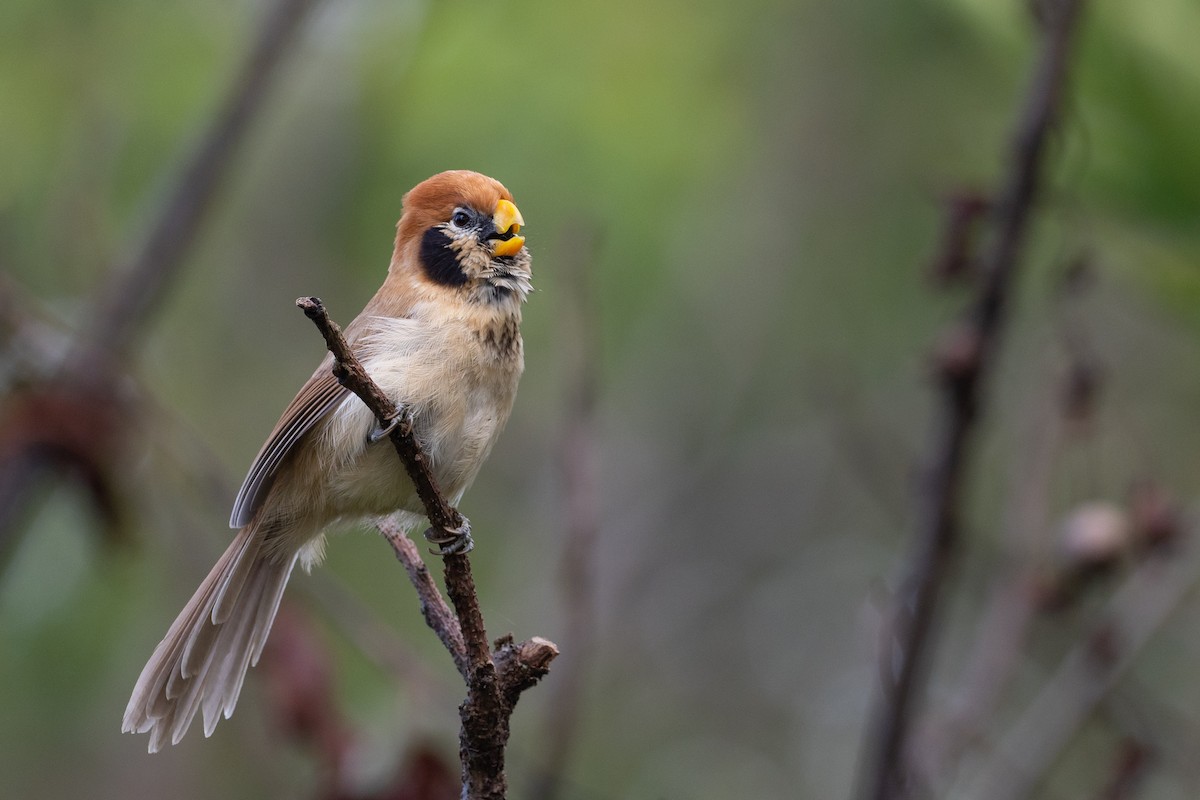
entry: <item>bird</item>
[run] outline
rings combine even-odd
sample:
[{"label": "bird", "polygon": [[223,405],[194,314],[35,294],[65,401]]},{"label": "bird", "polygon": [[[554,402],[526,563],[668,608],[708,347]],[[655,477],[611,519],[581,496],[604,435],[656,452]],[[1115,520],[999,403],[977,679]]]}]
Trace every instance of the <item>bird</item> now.
[{"label": "bird", "polygon": [[[332,376],[333,356],[328,353],[286,409],[257,454],[235,500],[230,521],[237,534],[156,647],[137,680],[123,718],[122,732],[149,733],[149,752],[180,741],[199,712],[207,738],[221,719],[232,716],[248,669],[258,661],[291,574],[297,564],[307,571],[322,560],[329,525],[394,514],[407,529],[421,523],[422,507],[413,485],[371,411]],[[344,331],[348,343],[376,384],[409,414],[437,483],[451,504],[457,505],[492,449],[511,412],[524,365],[522,307],[532,289],[531,257],[521,232],[524,221],[509,192],[499,181],[471,170],[451,170],[423,180],[403,196],[391,260],[382,286]],[[468,530],[449,538],[431,538],[443,554],[466,551],[473,545]]]}]

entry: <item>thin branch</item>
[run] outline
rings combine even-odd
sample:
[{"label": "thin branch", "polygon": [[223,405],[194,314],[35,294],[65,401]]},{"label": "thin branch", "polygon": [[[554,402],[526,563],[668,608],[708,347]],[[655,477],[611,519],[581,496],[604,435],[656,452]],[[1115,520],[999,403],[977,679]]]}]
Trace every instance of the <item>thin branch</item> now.
[{"label": "thin branch", "polygon": [[[456,613],[465,655],[466,700],[460,707],[460,757],[463,773],[463,796],[469,800],[499,800],[508,794],[504,760],[512,711],[521,692],[547,673],[550,661],[559,653],[555,645],[539,637],[513,647],[511,637],[500,640],[495,660],[487,641],[468,556],[462,553],[444,554],[445,585]],[[332,372],[341,384],[361,398],[385,429],[419,495],[429,519],[438,534],[451,534],[469,529],[466,519],[443,498],[414,432],[410,415],[399,407],[376,385],[351,351],[339,327],[329,317],[319,298],[299,298],[296,303],[320,330],[335,361]],[[426,597],[431,581],[420,570],[408,570],[421,596],[427,622],[433,627],[463,673],[461,657],[454,648],[458,640],[434,602]],[[395,550],[406,569],[410,566],[411,552],[403,544]]]},{"label": "thin branch", "polygon": [[470,676],[470,665],[467,659],[466,650],[458,620],[443,598],[421,557],[418,547],[395,521],[389,518],[377,521],[376,528],[392,546],[398,559],[404,567],[418,595],[422,614],[428,626],[436,633],[451,656],[461,676],[467,681]]},{"label": "thin branch", "polygon": [[452,533],[462,528],[466,521],[462,515],[447,502],[437,486],[426,457],[415,437],[411,420],[371,378],[351,351],[338,325],[330,319],[319,297],[298,298],[296,304],[318,328],[335,360],[333,372],[339,383],[355,393],[374,414],[383,428],[390,428],[390,437],[400,457],[432,524],[441,533]]},{"label": "thin branch", "polygon": [[1177,550],[1168,550],[1144,561],[1114,593],[1101,622],[1064,658],[1057,669],[1002,738],[989,761],[975,775],[969,791],[961,795],[992,800],[1017,800],[1030,794],[1096,708],[1111,691],[1164,624],[1194,590],[1200,578],[1200,551],[1196,539],[1197,522],[1194,517],[1187,526],[1190,534]]},{"label": "thin branch", "polygon": [[[432,525],[439,534],[451,535],[466,528],[468,524],[463,516],[449,504],[437,486],[422,448],[416,439],[411,419],[406,410],[401,410],[374,382],[351,351],[338,325],[331,320],[318,297],[298,298],[296,304],[319,329],[335,359],[333,373],[341,384],[356,394],[375,415],[381,427],[390,430],[389,436],[417,492]],[[444,561],[447,590],[459,619],[461,631],[458,638],[448,631],[437,631],[443,641],[453,641],[460,637],[465,646],[467,671],[473,673],[491,662],[486,632],[479,607],[468,559],[447,554]]]},{"label": "thin branch", "polygon": [[535,637],[516,644],[511,635],[506,635],[497,640],[493,659],[500,678],[501,688],[510,704],[515,705],[521,693],[537,684],[548,672],[550,663],[558,656],[559,650],[555,644],[541,637]]},{"label": "thin branch", "polygon": [[[318,0],[279,0],[262,24],[248,58],[227,91],[226,99],[206,135],[188,157],[140,248],[129,263],[113,263],[60,369],[58,379],[47,386],[71,404],[88,412],[127,420],[132,418],[121,384],[121,365],[183,266],[205,216],[225,179],[233,172],[235,150],[243,143],[253,122],[269,106],[264,100],[284,58],[297,39],[297,31]],[[4,555],[15,548],[16,532],[46,482],[76,467],[97,477],[112,469],[110,464],[89,461],[86,454],[73,453],[53,437],[53,432],[70,427],[73,419],[48,420],[48,439],[0,455],[0,569],[4,564]],[[121,451],[127,426],[123,425],[93,436],[94,453],[108,456]],[[60,459],[46,459],[46,450],[60,452]]]},{"label": "thin branch", "polygon": [[865,797],[883,800],[904,796],[909,788],[906,762],[913,707],[932,642],[938,601],[960,538],[959,512],[970,440],[976,429],[983,385],[993,367],[1022,248],[1042,176],[1045,145],[1055,121],[1065,80],[1070,45],[1083,0],[1060,0],[1047,10],[1044,50],[1011,145],[1011,170],[994,206],[994,235],[983,257],[980,289],[973,308],[950,340],[940,359],[942,406],[918,516],[918,541],[893,623],[896,653],[885,656],[885,663],[898,663],[893,686],[887,686],[869,731]]},{"label": "thin branch", "polygon": [[1027,639],[1042,597],[1039,551],[1043,550],[1050,521],[1050,490],[1052,469],[1068,435],[1068,412],[1061,401],[1063,382],[1047,378],[1036,382],[1044,396],[1026,404],[1035,409],[1029,432],[1022,437],[1021,457],[1010,482],[1012,489],[1002,527],[1001,539],[1010,545],[1014,564],[999,577],[975,629],[977,634],[968,650],[970,654],[949,709],[924,720],[910,753],[920,782],[931,787],[950,774],[963,753],[978,741],[1026,651]]},{"label": "thin branch", "polygon": [[[125,356],[155,309],[160,306],[191,249],[199,229],[225,181],[232,175],[236,151],[243,144],[254,121],[268,106],[264,101],[286,55],[297,40],[297,33],[318,0],[279,0],[263,21],[251,50],[230,86],[221,107],[196,149],[189,155],[145,240],[129,263],[115,265],[102,286],[66,366],[69,373],[83,373],[101,379]],[[97,363],[97,354],[105,358]]]}]

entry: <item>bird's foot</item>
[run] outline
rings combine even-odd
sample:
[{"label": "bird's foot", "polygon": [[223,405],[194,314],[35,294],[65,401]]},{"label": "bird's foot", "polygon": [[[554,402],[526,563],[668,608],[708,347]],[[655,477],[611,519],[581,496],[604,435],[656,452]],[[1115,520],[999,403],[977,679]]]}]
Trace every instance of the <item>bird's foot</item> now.
[{"label": "bird's foot", "polygon": [[424,532],[424,536],[429,542],[438,546],[436,549],[431,549],[431,553],[442,556],[451,555],[464,555],[474,549],[474,545],[469,521],[464,517],[462,523],[457,529],[444,531],[437,530],[430,528]]},{"label": "bird's foot", "polygon": [[400,422],[402,418],[403,414],[398,414],[383,425],[377,425],[367,436],[367,442],[372,445],[388,437]]}]

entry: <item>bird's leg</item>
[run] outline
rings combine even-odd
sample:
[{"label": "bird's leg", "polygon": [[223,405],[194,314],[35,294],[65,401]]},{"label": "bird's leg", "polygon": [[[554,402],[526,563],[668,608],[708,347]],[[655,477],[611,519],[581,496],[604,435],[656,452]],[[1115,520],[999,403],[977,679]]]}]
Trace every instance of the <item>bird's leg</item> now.
[{"label": "bird's leg", "polygon": [[430,528],[424,532],[424,537],[433,544],[438,545],[437,549],[430,549],[434,555],[463,555],[473,550],[474,544],[469,521],[464,517],[462,523],[457,529],[443,531]]},{"label": "bird's leg", "polygon": [[403,413],[398,413],[392,419],[385,421],[387,424],[377,424],[375,428],[367,434],[367,439],[368,444],[374,444],[388,437],[400,422],[403,417]]}]

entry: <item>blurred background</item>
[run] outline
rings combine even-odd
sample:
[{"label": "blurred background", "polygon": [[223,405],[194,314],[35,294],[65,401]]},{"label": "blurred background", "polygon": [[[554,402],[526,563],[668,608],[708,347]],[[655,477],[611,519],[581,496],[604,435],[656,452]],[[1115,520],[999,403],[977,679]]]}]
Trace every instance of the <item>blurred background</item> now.
[{"label": "blurred background", "polygon": [[[889,640],[886,620],[916,536],[916,488],[937,412],[929,353],[974,292],[969,269],[947,268],[946,220],[995,190],[1040,40],[1028,3],[990,0],[533,3],[341,0],[315,4],[288,44],[189,249],[119,355],[113,414],[89,400],[53,464],[68,468],[24,483],[0,539],[0,795],[7,797],[429,797],[456,776],[458,680],[386,543],[366,527],[336,537],[319,572],[294,577],[266,662],[252,672],[233,719],[150,758],[144,738],[119,734],[124,704],[146,658],[231,535],[225,524],[237,484],[278,415],[325,350],[293,298],[318,294],[347,323],[383,280],[403,192],[443,168],[475,168],[506,183],[525,217],[537,288],[525,309],[526,373],[510,426],[461,507],[476,529],[475,569],[490,635],[547,636],[564,650],[548,678],[519,702],[507,761],[514,798],[846,798],[859,786]],[[1071,89],[1049,149],[1047,178],[967,473],[963,541],[944,592],[912,738],[914,772],[931,797],[1188,798],[1200,795],[1200,606],[1188,508],[1200,490],[1200,6],[1190,0],[1132,3],[1088,2],[1071,59]],[[65,432],[43,387],[82,346],[73,338],[157,222],[191,153],[202,143],[273,5],[267,1],[9,0],[0,5],[0,381],[6,396],[0,454],[18,453],[25,438]]]}]

